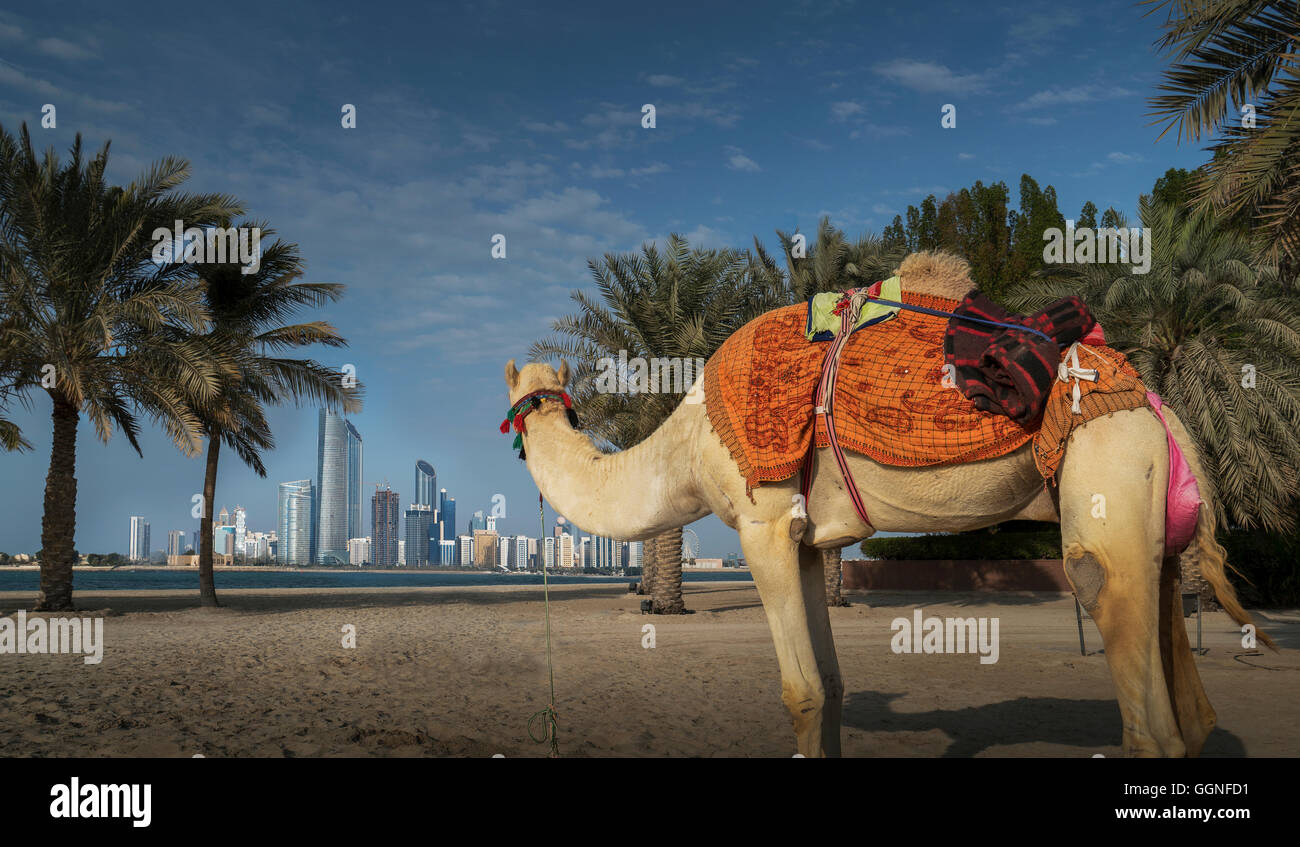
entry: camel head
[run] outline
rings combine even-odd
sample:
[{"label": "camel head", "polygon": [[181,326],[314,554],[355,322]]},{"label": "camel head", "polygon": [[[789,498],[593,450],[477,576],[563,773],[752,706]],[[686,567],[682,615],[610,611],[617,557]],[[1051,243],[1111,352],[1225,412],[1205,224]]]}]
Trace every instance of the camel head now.
[{"label": "camel head", "polygon": [[512,406],[524,395],[541,390],[564,391],[570,377],[570,368],[565,360],[561,359],[558,371],[546,363],[527,363],[521,370],[516,368],[515,362],[512,358],[505,366],[505,374],[508,390],[508,396]]}]

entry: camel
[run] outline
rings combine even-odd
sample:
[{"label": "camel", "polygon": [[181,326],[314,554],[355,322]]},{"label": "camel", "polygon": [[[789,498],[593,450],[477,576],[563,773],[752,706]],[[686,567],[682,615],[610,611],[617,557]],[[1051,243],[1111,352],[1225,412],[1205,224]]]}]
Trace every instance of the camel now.
[{"label": "camel", "polygon": [[[544,497],[571,522],[594,534],[630,540],[646,539],[714,513],[738,534],[770,626],[781,674],[783,702],[792,719],[798,752],[806,757],[839,756],[843,686],[824,595],[821,551],[860,542],[877,531],[950,532],[975,529],[1014,519],[1058,521],[1062,528],[1064,572],[1100,631],[1122,716],[1122,750],[1129,756],[1197,756],[1217,719],[1200,681],[1183,622],[1177,557],[1164,557],[1165,502],[1169,465],[1165,430],[1150,408],[1121,411],[1091,421],[1072,432],[1054,492],[1043,484],[1027,445],[1003,457],[964,464],[916,468],[887,466],[849,452],[849,464],[872,524],[867,526],[856,514],[829,448],[818,449],[806,511],[794,507],[800,477],[754,487],[751,498],[735,462],[710,425],[700,381],[652,436],[624,452],[603,453],[570,424],[563,402],[545,400],[527,419],[523,439],[527,467]],[[1212,492],[1186,428],[1166,405],[1165,415],[1200,484],[1203,500],[1195,540],[1202,571],[1229,615],[1242,624],[1249,622],[1224,574],[1225,552],[1216,542]],[[906,258],[897,270],[905,290],[959,299],[972,288],[966,261],[944,253],[917,253]],[[504,368],[511,404],[537,390],[562,391],[571,376],[568,364],[527,363],[520,371],[512,359]],[[1109,504],[1104,517],[1093,517],[1094,494],[1103,494]]]}]

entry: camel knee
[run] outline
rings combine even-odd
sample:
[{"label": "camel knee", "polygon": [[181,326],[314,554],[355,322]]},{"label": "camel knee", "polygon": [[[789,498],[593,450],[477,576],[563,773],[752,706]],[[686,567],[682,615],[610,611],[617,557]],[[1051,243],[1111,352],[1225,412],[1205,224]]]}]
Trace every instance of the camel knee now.
[{"label": "camel knee", "polygon": [[787,683],[782,686],[782,701],[790,714],[797,734],[816,727],[820,728],[822,713],[826,698],[825,692],[819,688],[806,685],[794,686]]},{"label": "camel knee", "polygon": [[1073,544],[1064,559],[1064,568],[1067,578],[1073,587],[1082,606],[1091,614],[1096,610],[1100,594],[1106,583],[1105,570],[1095,555]]}]

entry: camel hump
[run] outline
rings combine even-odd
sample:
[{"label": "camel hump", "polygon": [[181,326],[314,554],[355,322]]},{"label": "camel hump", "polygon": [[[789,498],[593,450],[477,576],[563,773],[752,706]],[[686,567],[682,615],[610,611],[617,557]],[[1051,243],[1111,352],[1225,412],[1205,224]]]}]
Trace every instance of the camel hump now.
[{"label": "camel hump", "polygon": [[975,286],[970,278],[970,267],[967,261],[959,256],[939,251],[923,251],[908,255],[894,272],[900,279],[904,293],[930,295],[960,301]]}]

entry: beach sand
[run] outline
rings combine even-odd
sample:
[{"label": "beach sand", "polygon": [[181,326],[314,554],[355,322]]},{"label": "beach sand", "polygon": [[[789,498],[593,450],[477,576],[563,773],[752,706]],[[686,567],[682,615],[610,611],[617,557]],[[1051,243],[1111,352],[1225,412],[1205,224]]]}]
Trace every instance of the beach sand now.
[{"label": "beach sand", "polygon": [[[310,757],[315,756],[542,756],[548,749],[529,740],[526,723],[548,700],[542,589],[532,586],[422,588],[230,590],[220,592],[224,609],[196,609],[196,591],[78,593],[79,615],[105,614],[104,662],[87,666],[78,655],[0,655],[0,756]],[[830,610],[846,688],[843,741],[846,756],[1119,756],[1121,722],[1096,627],[1085,619],[1089,656],[1080,656],[1072,597],[1053,594],[848,593],[854,606]],[[560,752],[566,756],[790,756],[796,751],[789,718],[781,702],[776,656],[756,590],[750,583],[687,583],[688,616],[644,617],[624,584],[594,584],[552,587],[551,620]],[[1204,616],[1204,641],[1211,651],[1197,662],[1220,723],[1204,750],[1210,756],[1299,756],[1300,744],[1300,612],[1268,612],[1255,617],[1285,648],[1280,654],[1242,649],[1237,627],[1222,612]],[[890,651],[891,621],[921,607],[927,616],[1000,618],[999,662],[982,666],[977,655],[910,655]],[[33,601],[28,593],[0,592],[0,611],[7,615]],[[356,626],[356,649],[344,649],[342,627]],[[642,648],[644,624],[655,625],[655,648]]]}]

